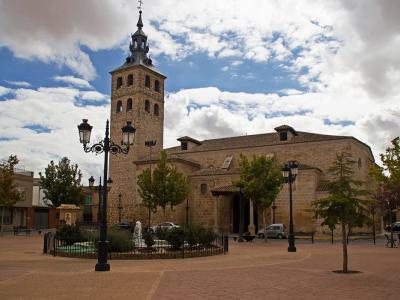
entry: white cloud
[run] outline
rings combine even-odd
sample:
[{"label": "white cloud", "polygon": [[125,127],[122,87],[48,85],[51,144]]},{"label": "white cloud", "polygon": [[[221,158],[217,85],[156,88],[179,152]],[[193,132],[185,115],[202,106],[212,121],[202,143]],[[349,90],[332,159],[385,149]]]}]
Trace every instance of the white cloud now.
[{"label": "white cloud", "polygon": [[12,91],[11,90],[11,89],[1,86],[0,87],[0,96],[2,96],[7,94]]},{"label": "white cloud", "polygon": [[[22,166],[29,170],[34,170],[36,177],[52,159],[57,160],[64,156],[66,156],[78,164],[84,173],[85,182],[89,175],[101,175],[102,157],[84,153],[78,137],[77,126],[84,118],[88,118],[90,123],[93,127],[93,140],[102,140],[105,126],[105,121],[109,114],[109,105],[80,107],[75,104],[82,92],[74,88],[50,88],[42,87],[37,89],[14,89],[13,97],[0,102],[0,138],[0,158],[5,158],[14,153],[20,158]],[[38,133],[31,126],[39,126],[50,131]]]},{"label": "white cloud", "polygon": [[388,110],[386,103],[378,104],[366,95],[360,99],[352,99],[352,95],[315,93],[300,94],[291,90],[286,96],[280,96],[276,94],[248,93],[235,93],[223,91],[213,87],[208,88],[190,89],[168,94],[165,103],[166,107],[164,140],[167,146],[177,145],[176,138],[181,136],[188,135],[198,139],[205,139],[239,135],[272,132],[274,127],[284,124],[289,124],[297,130],[326,134],[347,135],[354,136],[370,145],[375,154],[382,153],[390,140],[397,136],[400,131],[398,120],[400,116],[400,102],[392,102]]},{"label": "white cloud", "polygon": [[86,100],[92,100],[99,101],[104,100],[108,98],[108,96],[99,92],[95,91],[83,91],[85,92],[81,92],[81,99]]},{"label": "white cloud", "polygon": [[286,95],[298,95],[303,94],[303,92],[299,90],[295,89],[284,89],[280,91],[282,93]]},{"label": "white cloud", "polygon": [[4,81],[12,85],[22,87],[30,87],[31,85],[31,84],[25,81],[14,81],[6,80]]},{"label": "white cloud", "polygon": [[75,0],[66,1],[56,0],[38,0],[33,2],[7,1],[0,1],[0,45],[8,47],[16,57],[27,59],[38,59],[44,62],[54,62],[61,65],[65,65],[88,81],[96,77],[96,71],[87,53],[80,46],[85,46],[94,51],[116,47],[124,38],[126,39],[129,31],[133,30],[135,21],[131,14],[135,11],[136,3],[124,1],[98,0],[89,0],[85,1]]},{"label": "white cloud", "polygon": [[92,88],[92,87],[88,81],[83,79],[72,76],[55,76],[53,79],[56,81],[68,83],[74,85],[72,86],[88,88]]},{"label": "white cloud", "polygon": [[[277,63],[309,91],[301,94],[291,88],[281,91],[287,95],[281,96],[274,93],[234,93],[213,87],[181,90],[166,96],[165,135],[166,147],[176,143],[175,138],[182,135],[193,135],[199,139],[248,133],[271,132],[275,126],[287,123],[299,130],[323,133],[353,135],[371,145],[376,153],[383,151],[387,142],[399,134],[400,52],[400,2],[395,0],[379,1],[334,0],[306,1],[255,1],[222,1],[169,1],[153,0],[144,5],[144,30],[149,36],[151,56],[164,54],[173,59],[181,59],[192,54],[203,53],[216,58],[228,57],[233,60],[229,69],[251,61],[261,64],[272,61]],[[0,2],[0,45],[10,48],[16,56],[66,65],[83,78],[63,79],[75,87],[51,89],[17,89],[13,99],[0,102],[1,137],[12,132],[17,141],[0,142],[2,154],[19,148],[26,157],[41,161],[60,153],[69,153],[71,146],[65,142],[76,138],[69,131],[63,132],[61,128],[75,128],[71,120],[65,120],[66,114],[88,115],[98,123],[100,119],[95,113],[105,116],[107,108],[103,107],[78,107],[73,103],[79,96],[99,99],[105,95],[81,91],[77,88],[91,88],[88,81],[95,76],[94,67],[82,45],[94,51],[122,46],[127,51],[128,33],[136,30],[135,3],[129,1],[52,1],[39,0],[32,2],[21,3],[17,1]],[[33,134],[31,129],[23,128],[28,124],[41,124],[52,129],[48,135],[61,142],[62,148],[55,145],[45,149],[55,149],[50,153],[38,148],[46,134]],[[0,95],[10,93],[10,89],[0,88]],[[78,153],[72,152],[71,157],[81,159]],[[48,146],[50,139],[41,143]],[[171,73],[168,80],[175,80]],[[240,76],[238,71],[231,76]]]}]

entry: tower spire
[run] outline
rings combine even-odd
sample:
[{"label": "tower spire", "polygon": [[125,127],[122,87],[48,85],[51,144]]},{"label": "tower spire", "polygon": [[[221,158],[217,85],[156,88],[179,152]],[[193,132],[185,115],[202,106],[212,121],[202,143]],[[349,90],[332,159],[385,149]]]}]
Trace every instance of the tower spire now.
[{"label": "tower spire", "polygon": [[138,4],[139,16],[137,24],[137,31],[131,35],[131,42],[129,47],[131,54],[126,60],[126,63],[133,64],[131,63],[138,64],[143,64],[147,66],[152,66],[152,62],[151,58],[147,55],[149,51],[149,47],[146,34],[142,31],[143,26],[142,15],[142,6],[143,2],[142,0],[138,0]]},{"label": "tower spire", "polygon": [[137,24],[138,29],[141,30],[143,28],[142,15],[142,10],[140,10],[139,13],[139,18]]}]

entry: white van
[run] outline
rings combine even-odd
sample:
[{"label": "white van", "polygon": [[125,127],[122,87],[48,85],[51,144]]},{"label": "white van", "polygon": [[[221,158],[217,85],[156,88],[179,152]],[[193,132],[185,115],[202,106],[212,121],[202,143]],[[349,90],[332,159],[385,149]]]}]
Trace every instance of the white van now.
[{"label": "white van", "polygon": [[284,224],[278,224],[273,224],[269,225],[264,229],[260,229],[257,234],[259,238],[264,238],[266,233],[268,238],[275,238],[282,239],[287,237],[286,230]]}]

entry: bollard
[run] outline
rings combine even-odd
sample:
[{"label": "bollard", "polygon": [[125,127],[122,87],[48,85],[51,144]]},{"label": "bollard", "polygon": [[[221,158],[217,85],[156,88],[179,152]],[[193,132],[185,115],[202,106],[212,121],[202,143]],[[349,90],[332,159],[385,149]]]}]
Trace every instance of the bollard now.
[{"label": "bollard", "polygon": [[48,248],[48,233],[46,233],[45,235],[44,233],[44,237],[43,252],[45,254],[47,254]]},{"label": "bollard", "polygon": [[226,254],[228,252],[229,248],[229,239],[228,235],[224,235],[223,238],[224,239],[223,244],[224,254]]}]

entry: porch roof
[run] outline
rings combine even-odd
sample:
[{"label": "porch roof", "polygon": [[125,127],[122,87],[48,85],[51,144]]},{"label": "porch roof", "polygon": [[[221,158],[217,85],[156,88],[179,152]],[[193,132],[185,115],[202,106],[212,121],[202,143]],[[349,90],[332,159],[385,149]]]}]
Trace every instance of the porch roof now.
[{"label": "porch roof", "polygon": [[224,186],[216,187],[211,190],[212,195],[215,196],[230,194],[236,193],[239,192],[239,188],[235,186],[231,185],[227,186]]}]

